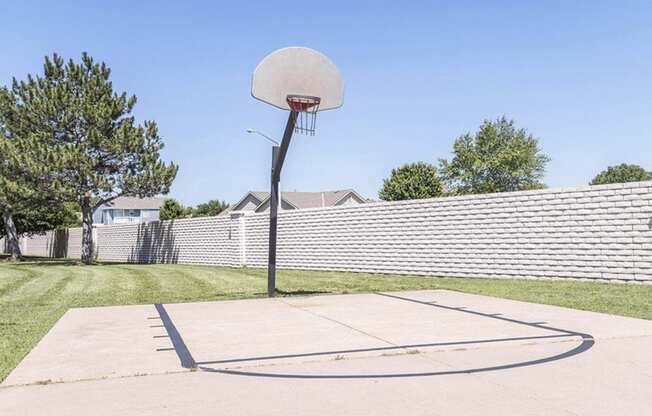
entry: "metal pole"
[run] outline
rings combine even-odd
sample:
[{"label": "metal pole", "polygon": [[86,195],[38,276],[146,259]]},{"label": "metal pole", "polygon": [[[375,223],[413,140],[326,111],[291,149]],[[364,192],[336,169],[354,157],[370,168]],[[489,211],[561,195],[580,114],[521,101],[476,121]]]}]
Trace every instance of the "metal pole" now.
[{"label": "metal pole", "polygon": [[279,197],[279,184],[281,171],[294,130],[298,113],[291,110],[286,126],[282,141],[280,146],[273,146],[272,151],[271,185],[270,196],[270,213],[269,236],[268,269],[268,297],[274,297],[276,292],[276,252],[277,228]]},{"label": "metal pole", "polygon": [[278,194],[278,181],[275,180],[274,170],[274,166],[279,150],[279,146],[273,146],[272,151],[271,189],[270,196],[270,213],[269,236],[268,272],[268,286],[267,284],[268,297],[275,297],[276,252],[277,226]]}]

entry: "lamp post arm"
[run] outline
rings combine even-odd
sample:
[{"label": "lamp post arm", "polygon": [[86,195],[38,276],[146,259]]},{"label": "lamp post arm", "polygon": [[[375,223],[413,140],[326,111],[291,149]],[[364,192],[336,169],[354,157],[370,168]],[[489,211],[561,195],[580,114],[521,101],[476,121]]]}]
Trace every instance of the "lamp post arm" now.
[{"label": "lamp post arm", "polygon": [[278,141],[277,141],[264,133],[263,133],[259,131],[255,131],[255,132],[274,144],[274,145],[279,146],[279,145]]}]

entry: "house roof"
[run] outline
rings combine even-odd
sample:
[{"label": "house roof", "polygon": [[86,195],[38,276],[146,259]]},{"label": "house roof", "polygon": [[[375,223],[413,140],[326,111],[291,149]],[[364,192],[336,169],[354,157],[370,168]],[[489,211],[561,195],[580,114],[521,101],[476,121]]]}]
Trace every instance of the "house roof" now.
[{"label": "house roof", "polygon": [[[354,194],[359,199],[363,202],[367,201],[359,195],[354,190],[348,189],[346,190],[342,190],[318,192],[288,192],[280,191],[281,199],[295,208],[299,209],[325,207],[335,206],[337,203],[350,194]],[[264,205],[269,198],[269,192],[250,192],[258,198],[264,197],[260,205]]]},{"label": "house roof", "polygon": [[281,197],[298,208],[310,208],[334,206],[338,202],[347,195],[354,191],[350,190],[336,190],[338,191],[316,192],[289,192],[281,193]]},{"label": "house roof", "polygon": [[262,192],[250,191],[242,197],[238,202],[230,206],[226,209],[221,212],[217,215],[223,215],[231,211],[238,211],[239,209],[238,207],[251,196],[257,201],[256,203],[257,207],[264,199],[269,197],[269,192]]},{"label": "house roof", "polygon": [[263,201],[268,198],[270,194],[269,192],[261,191],[252,191],[248,193],[248,195],[252,195],[258,199],[258,200]]},{"label": "house roof", "polygon": [[164,198],[158,197],[139,198],[137,197],[119,197],[104,205],[103,209],[160,209],[164,202]]},{"label": "house roof", "polygon": [[[337,205],[348,196],[352,195],[363,204],[370,201],[364,198],[352,189],[347,189],[343,190],[315,192],[280,191],[282,202],[294,209],[298,209],[328,207]],[[222,211],[219,215],[225,215],[231,212],[240,211],[243,203],[248,200],[252,200],[257,205],[253,211],[258,212],[269,205],[269,201],[270,193],[265,191],[251,191],[246,194],[235,204]]]}]

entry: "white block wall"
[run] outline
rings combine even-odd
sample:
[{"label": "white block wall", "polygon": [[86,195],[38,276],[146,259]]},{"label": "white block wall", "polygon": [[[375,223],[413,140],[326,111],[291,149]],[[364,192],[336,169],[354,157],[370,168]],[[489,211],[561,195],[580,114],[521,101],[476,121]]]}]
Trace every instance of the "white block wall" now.
[{"label": "white block wall", "polygon": [[22,254],[26,255],[46,257],[54,256],[53,250],[54,242],[54,231],[49,231],[44,235],[25,236],[20,239],[22,243],[21,248]]},{"label": "white block wall", "polygon": [[[587,278],[592,279],[652,281],[652,181],[626,184],[519,192],[381,203],[282,212],[279,217],[278,262],[280,267],[303,269],[354,271],[442,276]],[[139,225],[116,225],[97,228],[99,260],[129,262],[159,262],[266,267],[269,213],[234,218],[227,216],[169,221]],[[68,257],[78,257],[81,245],[81,229],[69,231]],[[26,241],[29,254],[47,255],[47,244],[37,245],[33,238]]]},{"label": "white block wall", "polygon": [[52,257],[56,257],[58,252],[66,257],[71,258],[81,258],[81,244],[82,228],[72,228],[67,230],[67,237],[63,230],[58,233],[64,232],[63,240],[61,234],[57,234],[57,231],[49,231],[40,235],[26,236],[20,237],[22,254],[30,256]]},{"label": "white block wall", "polygon": [[[444,276],[471,276],[556,277],[634,280],[652,280],[652,182],[455,197],[283,212],[279,220],[278,262],[280,267],[309,269],[376,272]],[[248,265],[264,267],[267,259],[267,217],[257,214],[246,219],[246,257]]]},{"label": "white block wall", "polygon": [[241,266],[240,243],[241,228],[238,221],[232,221],[228,216],[187,219],[131,225],[114,225],[97,228],[99,260],[112,261],[148,263],[177,263]]},{"label": "white block wall", "polygon": [[71,258],[80,259],[81,257],[82,230],[82,228],[72,228],[68,230],[67,258]]}]

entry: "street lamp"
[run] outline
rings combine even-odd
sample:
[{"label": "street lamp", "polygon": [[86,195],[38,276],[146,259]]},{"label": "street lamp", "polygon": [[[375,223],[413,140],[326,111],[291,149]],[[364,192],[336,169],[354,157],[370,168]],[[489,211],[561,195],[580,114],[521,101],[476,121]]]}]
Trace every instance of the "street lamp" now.
[{"label": "street lamp", "polygon": [[261,136],[271,142],[276,146],[278,146],[280,145],[278,141],[263,133],[255,129],[251,128],[248,128],[247,127],[246,132],[252,134],[257,134]]},{"label": "street lamp", "polygon": [[[278,196],[277,203],[277,207],[281,206],[281,202],[280,180],[274,185],[274,168],[276,161],[277,156],[279,149],[280,143],[276,140],[264,133],[252,128],[247,128],[246,132],[250,134],[255,134],[259,135],[274,144],[272,148],[272,163],[271,167],[272,183],[272,190],[276,186]],[[270,194],[270,209],[271,211],[272,198]]]}]

